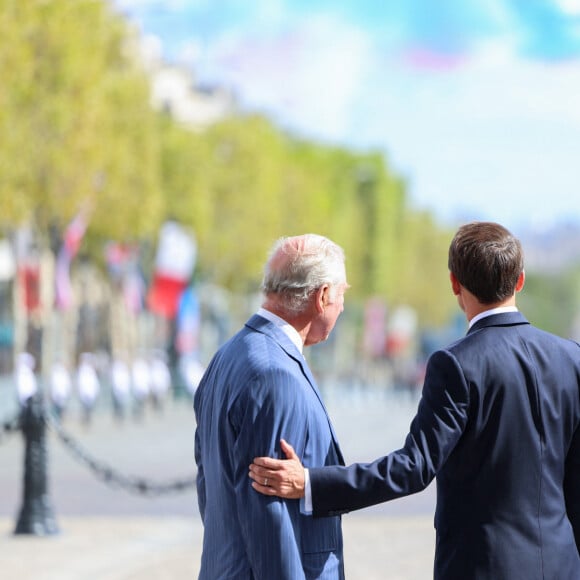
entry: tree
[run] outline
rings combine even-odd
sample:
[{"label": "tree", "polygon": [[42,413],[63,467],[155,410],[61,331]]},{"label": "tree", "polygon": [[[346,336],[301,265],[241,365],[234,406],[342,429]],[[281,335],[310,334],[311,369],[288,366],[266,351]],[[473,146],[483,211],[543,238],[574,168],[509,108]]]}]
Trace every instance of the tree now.
[{"label": "tree", "polygon": [[[136,230],[152,230],[155,224],[154,214],[161,201],[156,173],[154,116],[148,104],[148,81],[128,51],[130,36],[126,23],[112,13],[106,3],[90,0],[50,0],[21,2],[2,0],[0,31],[5,34],[0,52],[0,61],[6,74],[0,93],[0,127],[4,136],[0,154],[0,194],[7,202],[6,223],[33,219],[40,232],[47,232],[52,225],[66,223],[87,201],[94,209],[92,225],[94,233],[122,235],[129,219]],[[112,199],[121,211],[110,212]]]}]

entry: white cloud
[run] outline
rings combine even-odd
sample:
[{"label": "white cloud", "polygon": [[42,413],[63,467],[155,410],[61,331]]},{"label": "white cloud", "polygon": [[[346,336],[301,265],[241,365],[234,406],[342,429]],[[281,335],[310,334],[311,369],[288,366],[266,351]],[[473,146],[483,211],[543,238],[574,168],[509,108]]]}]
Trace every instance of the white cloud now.
[{"label": "white cloud", "polygon": [[565,13],[571,15],[580,15],[580,0],[554,0],[555,4]]},{"label": "white cloud", "polygon": [[371,49],[367,36],[360,30],[335,19],[323,16],[316,16],[278,37],[249,37],[233,31],[211,47],[207,57],[211,62],[210,68],[214,68],[229,83],[240,88],[242,99],[247,103],[276,113],[284,124],[307,131],[311,134],[337,140],[345,134],[355,99],[366,75]]},{"label": "white cloud", "polygon": [[577,162],[580,139],[580,115],[574,96],[580,94],[580,70],[573,62],[553,66],[519,60],[507,46],[489,47],[463,66],[447,72],[408,70],[390,63],[367,93],[373,96],[364,103],[368,124],[361,127],[359,140],[383,144],[395,168],[407,177],[412,200],[419,206],[431,209],[443,219],[453,221],[458,215],[499,220],[511,225],[528,221],[540,223],[564,216],[580,219],[580,167]]}]

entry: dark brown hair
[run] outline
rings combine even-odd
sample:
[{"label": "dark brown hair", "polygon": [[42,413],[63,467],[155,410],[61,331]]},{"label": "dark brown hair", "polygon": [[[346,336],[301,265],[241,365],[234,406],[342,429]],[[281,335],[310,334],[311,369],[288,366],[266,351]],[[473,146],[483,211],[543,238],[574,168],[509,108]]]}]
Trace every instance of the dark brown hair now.
[{"label": "dark brown hair", "polygon": [[461,285],[474,295],[483,304],[491,304],[502,301],[514,294],[518,278],[524,267],[522,247],[518,239],[514,236],[504,227],[499,224],[491,222],[473,222],[461,226],[455,235],[449,247],[448,266]]}]

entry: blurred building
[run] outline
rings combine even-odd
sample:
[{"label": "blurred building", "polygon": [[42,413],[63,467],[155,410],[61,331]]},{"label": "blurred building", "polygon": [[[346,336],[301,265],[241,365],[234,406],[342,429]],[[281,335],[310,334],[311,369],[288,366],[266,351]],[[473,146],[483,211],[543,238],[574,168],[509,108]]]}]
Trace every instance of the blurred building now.
[{"label": "blurred building", "polygon": [[201,130],[229,115],[233,109],[233,98],[225,89],[195,86],[192,74],[188,71],[177,66],[164,65],[153,71],[152,82],[152,105],[157,109],[162,110],[167,113],[178,122],[195,130]]},{"label": "blurred building", "polygon": [[580,264],[580,224],[573,221],[546,228],[530,228],[518,234],[523,246],[525,258],[525,266],[528,271],[540,272],[554,274]]},{"label": "blurred building", "polygon": [[235,109],[235,101],[233,92],[224,87],[214,86],[203,86],[196,81],[194,69],[194,65],[178,64],[170,64],[163,57],[160,41],[156,37],[150,36],[142,36],[137,32],[135,36],[132,50],[151,79],[151,103],[154,108],[165,112],[178,122],[196,131],[200,131],[232,114]]}]

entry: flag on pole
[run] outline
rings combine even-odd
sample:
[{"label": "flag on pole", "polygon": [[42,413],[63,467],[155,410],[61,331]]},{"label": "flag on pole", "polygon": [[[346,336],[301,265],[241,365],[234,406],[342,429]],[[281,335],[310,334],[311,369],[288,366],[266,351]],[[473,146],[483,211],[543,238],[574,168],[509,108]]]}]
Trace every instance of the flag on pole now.
[{"label": "flag on pole", "polygon": [[109,272],[113,280],[121,289],[124,301],[126,306],[129,311],[135,314],[141,311],[144,305],[146,291],[144,279],[139,264],[140,257],[139,256],[140,250],[138,245],[115,242],[109,242],[105,249],[105,257]]},{"label": "flag on pole", "polygon": [[169,319],[175,319],[181,295],[187,286],[194,269],[197,249],[193,235],[175,221],[168,221],[161,227],[152,282],[147,299],[148,308],[153,312]]},{"label": "flag on pole", "polygon": [[79,213],[66,228],[63,236],[63,240],[57,256],[55,278],[55,304],[58,309],[62,310],[66,310],[72,305],[73,299],[72,287],[70,277],[70,266],[80,247],[81,242],[86,230],[87,224],[85,217],[83,213]]},{"label": "flag on pole", "polygon": [[27,314],[36,314],[40,312],[42,306],[41,301],[41,279],[40,254],[34,233],[30,227],[22,227],[17,230],[14,244],[15,248],[14,252],[17,266],[17,274],[23,302]]}]

